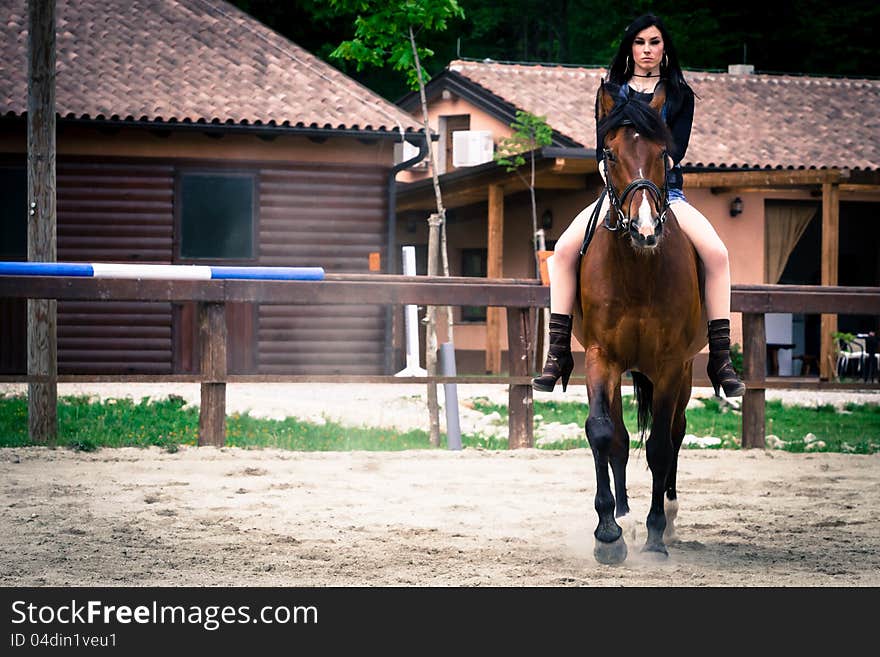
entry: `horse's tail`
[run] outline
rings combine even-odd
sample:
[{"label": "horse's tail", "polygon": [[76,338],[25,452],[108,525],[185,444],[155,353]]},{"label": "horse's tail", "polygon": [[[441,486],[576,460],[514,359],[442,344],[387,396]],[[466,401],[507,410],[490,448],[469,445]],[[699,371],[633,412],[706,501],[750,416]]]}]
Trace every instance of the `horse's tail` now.
[{"label": "horse's tail", "polygon": [[637,423],[638,429],[641,435],[640,442],[644,444],[645,434],[650,425],[652,416],[653,394],[653,384],[642,372],[631,371],[637,405]]}]

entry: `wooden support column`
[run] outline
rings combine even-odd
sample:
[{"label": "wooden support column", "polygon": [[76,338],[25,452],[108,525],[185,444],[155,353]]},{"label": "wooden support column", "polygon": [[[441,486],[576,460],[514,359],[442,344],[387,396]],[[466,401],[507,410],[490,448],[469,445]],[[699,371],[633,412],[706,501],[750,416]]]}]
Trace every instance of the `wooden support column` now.
[{"label": "wooden support column", "polygon": [[[503,278],[503,231],[504,209],[504,194],[502,185],[489,185],[488,192],[488,230],[487,253],[487,277],[492,278]],[[500,374],[501,370],[501,320],[504,312],[502,308],[491,307],[487,309],[486,334],[486,373]]]},{"label": "wooden support column", "polygon": [[[509,384],[509,449],[533,447],[534,405],[531,385],[519,385]],[[507,308],[509,376],[529,376],[529,357],[532,340],[529,308]]]},{"label": "wooden support column", "polygon": [[742,448],[765,448],[765,390],[766,340],[765,317],[763,313],[743,313],[744,361],[744,374],[747,386],[742,403]]},{"label": "wooden support column", "polygon": [[[57,258],[56,241],[56,136],[55,93],[55,0],[29,0],[28,4],[28,93],[27,116],[28,260],[35,262],[55,262]],[[29,299],[27,303],[27,371],[30,376],[46,377],[38,382],[30,382],[28,388],[28,427],[30,440],[39,444],[53,444],[57,437],[57,302],[53,299]]]},{"label": "wooden support column", "polygon": [[226,435],[225,418],[225,404],[227,369],[227,332],[225,303],[198,303],[198,311],[201,381],[201,397],[198,446],[225,446]]},{"label": "wooden support column", "polygon": [[[833,286],[838,284],[839,239],[839,185],[825,182],[822,186],[822,212],[821,285],[826,286]],[[830,380],[834,378],[835,374],[837,346],[834,342],[832,335],[837,329],[837,315],[829,314],[822,314],[820,326],[820,380]]]}]

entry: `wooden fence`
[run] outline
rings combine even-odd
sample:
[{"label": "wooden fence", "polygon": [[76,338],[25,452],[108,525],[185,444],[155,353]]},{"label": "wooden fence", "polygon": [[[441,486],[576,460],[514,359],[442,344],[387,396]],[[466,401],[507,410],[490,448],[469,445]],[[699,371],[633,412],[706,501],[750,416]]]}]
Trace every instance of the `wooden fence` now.
[{"label": "wooden fence", "polygon": [[[199,445],[223,445],[225,441],[225,396],[227,383],[266,381],[348,381],[396,383],[477,383],[492,382],[509,384],[509,446],[513,448],[533,446],[533,402],[528,357],[531,341],[530,309],[545,307],[549,302],[549,289],[534,280],[412,277],[381,275],[339,275],[328,275],[324,281],[279,281],[223,280],[202,281],[0,276],[0,298],[79,300],[198,301],[201,371],[200,375],[8,376],[0,380],[39,382],[70,381],[102,381],[199,382],[201,386]],[[226,375],[226,332],[224,304],[233,302],[303,305],[303,311],[317,304],[347,304],[489,306],[506,308],[508,329],[508,377],[475,376],[399,378],[390,376],[360,377],[326,376]],[[765,377],[766,347],[764,314],[781,312],[872,315],[880,316],[880,288],[761,285],[738,286],[732,290],[732,310],[743,314],[745,380],[747,389],[743,402],[742,447],[763,447],[765,434],[765,390],[769,387],[793,387],[815,389],[840,388],[821,381],[768,381]]]}]

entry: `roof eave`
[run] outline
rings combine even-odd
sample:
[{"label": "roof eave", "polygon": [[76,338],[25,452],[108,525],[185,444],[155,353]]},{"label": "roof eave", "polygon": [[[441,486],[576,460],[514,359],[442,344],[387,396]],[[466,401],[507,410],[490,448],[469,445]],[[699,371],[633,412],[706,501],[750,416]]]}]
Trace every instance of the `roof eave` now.
[{"label": "roof eave", "polygon": [[[536,150],[536,163],[546,160],[555,160],[560,158],[581,159],[595,159],[595,150],[582,147],[562,147],[550,146]],[[460,168],[450,172],[440,174],[439,179],[441,185],[484,174],[495,172],[500,173],[505,172],[506,166],[498,164],[494,160],[482,164],[469,167]],[[417,194],[423,189],[432,189],[433,182],[430,177],[425,179],[408,183],[398,182],[397,187],[398,192],[403,192]],[[529,153],[522,153],[523,157],[528,157]]]},{"label": "roof eave", "polygon": [[[433,100],[447,89],[507,125],[511,124],[516,118],[516,111],[526,108],[520,108],[457,72],[446,69],[427,83],[425,91],[427,100]],[[552,133],[552,141],[554,146],[563,147],[582,147],[581,143],[566,135],[554,129]],[[395,104],[407,111],[412,112],[418,108],[419,94],[414,91],[399,99]]]},{"label": "roof eave", "polygon": [[[60,124],[107,128],[137,128],[153,130],[190,131],[217,134],[252,134],[266,136],[293,135],[311,137],[349,137],[363,139],[389,139],[400,140],[401,134],[397,127],[390,129],[382,126],[378,128],[334,127],[329,125],[319,126],[315,124],[307,125],[299,125],[264,123],[239,123],[197,120],[192,121],[132,119],[93,117],[59,116],[58,120]],[[404,129],[404,136],[419,141],[424,141],[424,129],[410,127]],[[0,117],[0,120],[25,120],[26,114],[8,113]]]}]

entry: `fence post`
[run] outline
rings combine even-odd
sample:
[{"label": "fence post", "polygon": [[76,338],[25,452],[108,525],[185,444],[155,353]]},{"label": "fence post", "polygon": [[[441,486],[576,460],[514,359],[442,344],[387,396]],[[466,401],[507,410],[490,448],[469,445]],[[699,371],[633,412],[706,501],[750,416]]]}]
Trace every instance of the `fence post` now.
[{"label": "fence post", "polygon": [[[523,385],[510,383],[509,388],[509,449],[533,447],[534,408],[531,384]],[[531,326],[529,308],[507,308],[508,348],[509,373],[511,377],[529,375],[529,359],[531,340]]]},{"label": "fence post", "polygon": [[766,345],[765,317],[763,313],[743,313],[744,361],[744,374],[747,386],[742,405],[742,448],[765,448],[765,389]]},{"label": "fence post", "polygon": [[227,329],[224,303],[205,302],[198,305],[199,345],[200,350],[201,396],[198,445],[223,447],[226,439],[225,413],[227,365]]},{"label": "fence post", "polygon": [[[28,197],[27,236],[27,260],[34,262],[55,262],[57,258],[56,139],[56,8],[54,0],[27,3],[28,21],[27,51],[28,55],[27,122],[27,190]],[[30,381],[28,385],[28,429],[31,440],[38,444],[55,444],[57,436],[57,303],[56,299],[30,298],[27,302],[27,375],[41,377],[40,381]]]}]

